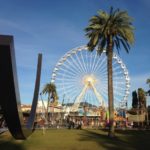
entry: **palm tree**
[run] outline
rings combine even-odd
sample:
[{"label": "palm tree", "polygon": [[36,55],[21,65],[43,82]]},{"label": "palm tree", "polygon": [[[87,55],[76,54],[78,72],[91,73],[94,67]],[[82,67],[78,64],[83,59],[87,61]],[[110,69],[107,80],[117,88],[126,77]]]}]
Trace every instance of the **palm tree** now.
[{"label": "palm tree", "polygon": [[55,104],[56,106],[58,102],[58,98],[55,84],[51,83],[47,83],[44,87],[42,91],[42,94],[48,94],[47,110],[47,118],[48,116],[48,109],[51,102],[54,107]]},{"label": "palm tree", "polygon": [[138,88],[138,93],[139,107],[142,109],[146,109],[146,93],[142,88]]},{"label": "palm tree", "polygon": [[89,21],[89,26],[85,28],[86,36],[88,37],[89,41],[87,45],[88,49],[88,50],[92,52],[95,48],[97,45],[97,50],[98,54],[101,54],[104,50],[104,48],[106,48],[107,62],[108,82],[108,96],[109,116],[109,121],[110,125],[109,132],[108,136],[113,137],[114,135],[114,124],[113,126],[114,118],[114,111],[113,92],[113,72],[112,67],[113,49],[116,48],[119,54],[120,47],[123,46],[126,52],[129,53],[130,45],[134,43],[134,35],[133,31],[134,29],[132,25],[132,18],[128,15],[127,11],[122,11],[118,9],[114,10],[111,6],[110,12],[108,13],[104,11],[98,11],[98,15],[93,16]]},{"label": "palm tree", "polygon": [[150,88],[150,79],[149,77],[146,81],[146,82],[149,86]]}]

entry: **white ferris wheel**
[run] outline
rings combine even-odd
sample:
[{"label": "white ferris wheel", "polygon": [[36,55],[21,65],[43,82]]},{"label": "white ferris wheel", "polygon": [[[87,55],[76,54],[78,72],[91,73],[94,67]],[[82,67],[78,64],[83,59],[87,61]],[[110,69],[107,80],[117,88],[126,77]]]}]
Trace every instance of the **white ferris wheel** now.
[{"label": "white ferris wheel", "polygon": [[[52,73],[51,82],[55,83],[57,90],[60,103],[66,106],[70,106],[70,111],[77,111],[80,106],[84,104],[88,105],[88,107],[98,107],[102,106],[104,107],[108,107],[108,98],[107,75],[107,57],[104,51],[101,55],[98,55],[96,51],[90,52],[88,51],[86,46],[80,46],[69,51],[58,61]],[[128,95],[129,95],[130,81],[127,68],[121,59],[113,52],[113,79],[114,97],[114,101],[115,107],[120,108],[126,108]]]}]

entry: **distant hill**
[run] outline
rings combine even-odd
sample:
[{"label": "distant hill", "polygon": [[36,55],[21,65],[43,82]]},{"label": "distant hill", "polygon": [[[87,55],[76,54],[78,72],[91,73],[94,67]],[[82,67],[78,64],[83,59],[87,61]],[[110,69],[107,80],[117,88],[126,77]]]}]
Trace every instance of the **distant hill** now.
[{"label": "distant hill", "polygon": [[[87,102],[81,102],[79,107],[84,107],[82,106],[91,107],[98,107],[95,105],[93,105]],[[73,106],[73,103],[65,103],[67,104],[62,104],[65,106]]]}]

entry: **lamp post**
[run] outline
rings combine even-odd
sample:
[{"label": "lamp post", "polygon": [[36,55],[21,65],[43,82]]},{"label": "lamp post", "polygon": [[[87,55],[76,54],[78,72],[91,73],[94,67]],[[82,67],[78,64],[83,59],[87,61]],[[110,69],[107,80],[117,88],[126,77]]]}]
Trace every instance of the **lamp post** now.
[{"label": "lamp post", "polygon": [[147,120],[147,126],[149,126],[149,120],[148,107],[148,98],[150,98],[150,95],[146,94],[146,101],[147,99],[146,104],[146,114],[147,118],[146,116]]},{"label": "lamp post", "polygon": [[44,114],[44,118],[46,118],[46,122],[48,123],[48,111],[47,111],[42,97],[42,93],[40,93],[40,97],[42,102],[42,114],[43,112],[43,107],[45,112]]}]

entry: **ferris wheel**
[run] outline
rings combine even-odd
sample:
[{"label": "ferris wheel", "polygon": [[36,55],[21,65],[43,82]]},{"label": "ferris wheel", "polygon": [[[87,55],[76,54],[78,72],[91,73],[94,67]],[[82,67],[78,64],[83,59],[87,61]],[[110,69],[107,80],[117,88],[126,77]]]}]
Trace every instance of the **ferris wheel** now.
[{"label": "ferris wheel", "polygon": [[[51,82],[55,83],[57,90],[59,99],[59,103],[66,106],[71,106],[69,111],[77,111],[80,106],[84,104],[88,105],[88,107],[108,107],[108,102],[107,67],[107,57],[105,51],[100,55],[97,54],[97,51],[89,52],[86,46],[80,46],[69,51],[58,61],[52,73]],[[127,68],[123,62],[120,57],[113,53],[113,79],[114,99],[114,103],[115,107],[126,108],[130,85],[130,80]]]}]

